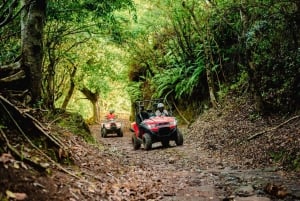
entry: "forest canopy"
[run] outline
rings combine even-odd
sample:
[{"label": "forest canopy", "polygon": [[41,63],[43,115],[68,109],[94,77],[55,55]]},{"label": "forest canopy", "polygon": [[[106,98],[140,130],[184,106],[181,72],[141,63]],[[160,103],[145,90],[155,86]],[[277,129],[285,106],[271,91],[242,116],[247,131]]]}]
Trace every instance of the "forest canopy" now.
[{"label": "forest canopy", "polygon": [[[257,111],[262,112],[282,111],[289,112],[299,108],[300,97],[299,68],[299,24],[300,18],[299,1],[265,0],[261,1],[231,0],[197,1],[193,0],[183,1],[172,1],[168,0],[147,2],[140,0],[122,0],[98,2],[93,0],[85,1],[32,1],[6,0],[1,4],[0,17],[0,49],[0,79],[1,93],[7,97],[16,99],[24,104],[49,110],[77,108],[81,112],[88,109],[76,106],[76,101],[83,98],[89,101],[94,120],[98,120],[100,108],[104,111],[117,105],[125,105],[138,99],[158,97],[165,98],[186,109],[187,113],[198,113],[209,107],[219,107],[224,97],[229,93],[239,95],[247,93],[255,100]],[[118,94],[118,90],[123,93],[114,106],[104,99]],[[128,111],[127,106],[119,110]]]}]

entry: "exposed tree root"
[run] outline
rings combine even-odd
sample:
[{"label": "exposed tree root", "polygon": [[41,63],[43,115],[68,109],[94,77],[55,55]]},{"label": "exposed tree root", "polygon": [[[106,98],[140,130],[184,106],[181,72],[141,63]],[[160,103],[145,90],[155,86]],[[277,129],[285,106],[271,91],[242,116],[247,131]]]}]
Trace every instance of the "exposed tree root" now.
[{"label": "exposed tree root", "polygon": [[43,135],[58,149],[65,149],[65,147],[63,143],[57,138],[53,135],[50,135],[50,133],[46,132],[46,130],[39,121],[26,112],[20,110],[6,99],[2,96],[0,94],[0,103],[3,109],[7,114],[10,118],[12,122],[16,125],[20,133],[26,138],[28,138],[23,130],[31,131],[27,133],[34,133],[34,135]]},{"label": "exposed tree root", "polygon": [[6,143],[6,144],[8,148],[17,159],[22,160],[26,163],[30,165],[36,169],[36,170],[41,171],[45,171],[46,169],[46,168],[35,162],[25,157],[23,157],[21,153],[11,145],[5,133],[1,127],[0,128],[0,132],[1,136],[5,139]]},{"label": "exposed tree root", "polygon": [[[82,179],[80,177],[64,168],[60,164],[56,162],[39,148],[32,142],[27,134],[30,133],[30,135],[39,136],[45,136],[51,143],[53,147],[53,144],[58,155],[59,156],[63,155],[61,153],[62,151],[63,153],[67,146],[55,136],[48,133],[41,123],[36,119],[29,114],[19,109],[2,96],[0,94],[0,105],[1,113],[5,112],[7,114],[6,117],[9,117],[10,121],[18,131],[35,150],[37,150],[42,157],[62,171],[78,179]],[[0,134],[4,139],[8,148],[13,154],[15,156],[21,160],[29,164],[36,169],[43,172],[46,168],[39,164],[22,155],[10,142],[7,136],[0,126]]]}]

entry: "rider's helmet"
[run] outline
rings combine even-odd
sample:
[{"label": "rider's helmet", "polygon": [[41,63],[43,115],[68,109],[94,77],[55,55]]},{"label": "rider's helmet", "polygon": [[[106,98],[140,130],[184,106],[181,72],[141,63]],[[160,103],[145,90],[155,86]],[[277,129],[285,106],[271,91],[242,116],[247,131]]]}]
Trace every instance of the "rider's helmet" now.
[{"label": "rider's helmet", "polygon": [[110,114],[113,114],[114,112],[113,108],[112,110],[111,108],[109,111]]},{"label": "rider's helmet", "polygon": [[164,104],[162,103],[158,103],[157,108],[158,110],[162,111],[164,108]]}]

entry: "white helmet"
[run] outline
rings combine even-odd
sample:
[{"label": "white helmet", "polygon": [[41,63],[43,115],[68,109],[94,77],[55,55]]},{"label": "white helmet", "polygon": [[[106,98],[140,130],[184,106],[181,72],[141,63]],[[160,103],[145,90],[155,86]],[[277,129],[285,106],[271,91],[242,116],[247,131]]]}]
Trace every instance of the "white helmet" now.
[{"label": "white helmet", "polygon": [[163,108],[164,106],[164,104],[162,103],[158,103],[157,108]]}]

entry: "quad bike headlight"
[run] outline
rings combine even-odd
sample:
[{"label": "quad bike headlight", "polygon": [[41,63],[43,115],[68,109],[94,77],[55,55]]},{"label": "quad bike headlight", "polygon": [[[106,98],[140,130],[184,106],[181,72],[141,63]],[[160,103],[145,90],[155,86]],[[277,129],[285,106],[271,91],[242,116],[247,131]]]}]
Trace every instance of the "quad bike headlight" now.
[{"label": "quad bike headlight", "polygon": [[170,122],[170,126],[176,126],[177,124],[177,123],[176,119],[173,119],[175,120]]},{"label": "quad bike headlight", "polygon": [[147,124],[147,127],[150,129],[152,129],[156,127],[156,125],[154,124]]}]

